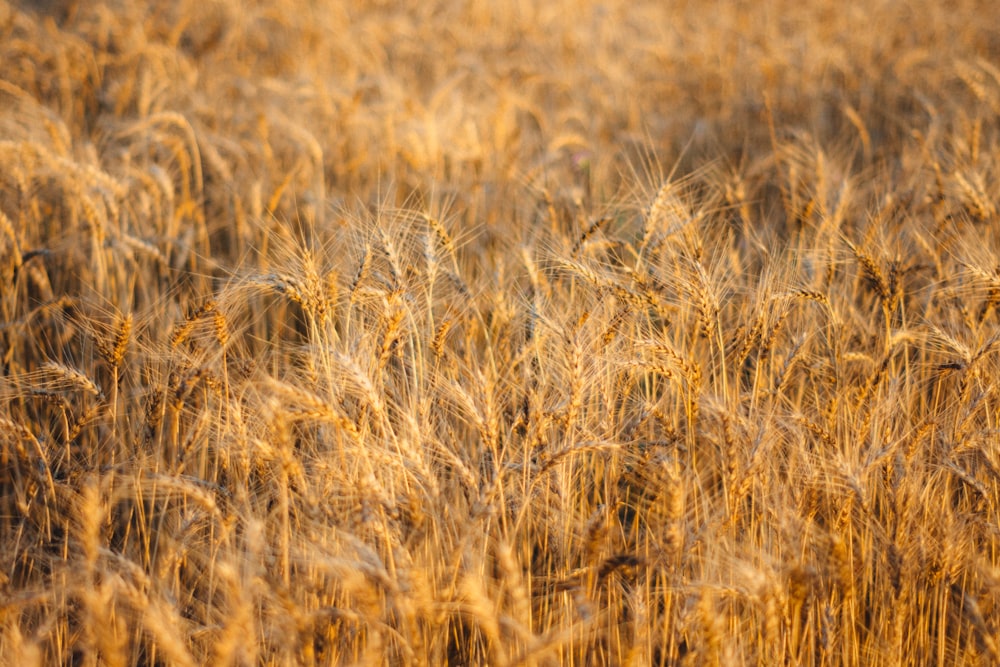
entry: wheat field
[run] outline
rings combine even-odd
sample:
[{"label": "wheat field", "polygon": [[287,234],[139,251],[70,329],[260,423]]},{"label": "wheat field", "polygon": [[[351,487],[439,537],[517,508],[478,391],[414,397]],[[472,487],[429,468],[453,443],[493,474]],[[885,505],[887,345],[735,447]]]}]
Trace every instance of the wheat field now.
[{"label": "wheat field", "polygon": [[1000,660],[1000,9],[988,0],[845,3],[826,0],[739,2],[615,0],[358,0],[0,1],[0,663],[10,665],[988,665]]}]

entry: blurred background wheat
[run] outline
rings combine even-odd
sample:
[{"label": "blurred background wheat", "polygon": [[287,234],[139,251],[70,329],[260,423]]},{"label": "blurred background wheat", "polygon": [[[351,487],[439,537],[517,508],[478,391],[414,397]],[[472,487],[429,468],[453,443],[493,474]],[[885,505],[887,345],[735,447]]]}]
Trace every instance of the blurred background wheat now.
[{"label": "blurred background wheat", "polygon": [[445,1],[0,2],[0,662],[13,665],[380,664],[418,665],[993,664],[1000,661],[1000,219],[1000,10],[987,0],[839,2]]}]

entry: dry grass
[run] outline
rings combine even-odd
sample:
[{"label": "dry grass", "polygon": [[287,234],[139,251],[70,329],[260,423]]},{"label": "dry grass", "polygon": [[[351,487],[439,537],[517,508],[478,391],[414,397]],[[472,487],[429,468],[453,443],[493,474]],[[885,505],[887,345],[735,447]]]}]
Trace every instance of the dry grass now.
[{"label": "dry grass", "polygon": [[572,2],[97,2],[0,0],[0,656],[2,664],[905,665],[1000,662],[1000,225],[1000,11],[984,0],[868,3],[866,10],[827,0],[746,3]]}]

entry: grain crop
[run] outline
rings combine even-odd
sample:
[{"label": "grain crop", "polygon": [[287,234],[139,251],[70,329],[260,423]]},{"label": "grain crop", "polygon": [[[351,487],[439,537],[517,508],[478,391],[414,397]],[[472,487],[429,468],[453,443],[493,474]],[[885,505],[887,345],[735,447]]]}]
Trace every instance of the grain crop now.
[{"label": "grain crop", "polygon": [[0,0],[0,663],[14,665],[986,665],[1000,662],[1000,9],[987,0],[845,3],[822,0],[701,1],[213,0]]}]

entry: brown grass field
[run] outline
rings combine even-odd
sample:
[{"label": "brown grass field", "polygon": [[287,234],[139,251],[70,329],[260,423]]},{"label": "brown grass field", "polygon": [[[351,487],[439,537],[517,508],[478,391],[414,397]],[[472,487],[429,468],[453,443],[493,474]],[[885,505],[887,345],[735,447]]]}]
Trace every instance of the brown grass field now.
[{"label": "brown grass field", "polygon": [[0,665],[996,665],[1000,658],[1000,11],[993,0],[678,2],[634,0],[0,1]]}]

